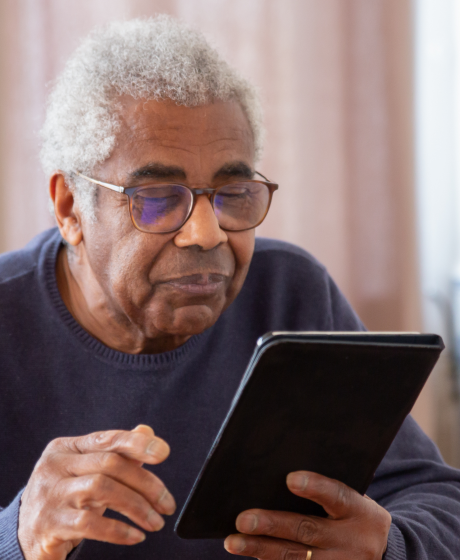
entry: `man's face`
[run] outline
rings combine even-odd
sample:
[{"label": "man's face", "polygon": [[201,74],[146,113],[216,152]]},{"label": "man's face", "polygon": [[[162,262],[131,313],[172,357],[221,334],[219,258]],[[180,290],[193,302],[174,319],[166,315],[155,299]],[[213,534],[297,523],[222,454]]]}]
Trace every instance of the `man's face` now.
[{"label": "man's face", "polygon": [[[111,319],[130,328],[135,327],[148,339],[171,335],[182,337],[199,333],[214,324],[222,312],[234,299],[243,285],[254,250],[254,230],[242,232],[225,232],[220,229],[208,198],[204,195],[199,196],[191,216],[179,231],[166,234],[152,234],[138,231],[131,222],[127,196],[99,187],[95,223],[83,223],[83,236],[88,262],[105,295],[107,311]],[[173,103],[122,98],[121,125],[113,155],[94,170],[93,178],[118,185],[133,186],[155,183],[176,182],[195,188],[205,188],[248,177],[253,170],[254,146],[251,130],[242,110],[237,103],[219,103],[193,108],[178,106]]]}]

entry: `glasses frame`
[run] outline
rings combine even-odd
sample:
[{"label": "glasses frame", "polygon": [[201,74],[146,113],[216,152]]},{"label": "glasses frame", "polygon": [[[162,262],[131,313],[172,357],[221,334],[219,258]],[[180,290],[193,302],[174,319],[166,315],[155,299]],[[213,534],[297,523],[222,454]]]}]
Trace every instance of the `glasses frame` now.
[{"label": "glasses frame", "polygon": [[[217,187],[196,189],[180,183],[160,183],[156,186],[174,185],[184,187],[190,191],[192,195],[191,202],[185,219],[180,226],[172,230],[164,232],[154,232],[141,229],[135,222],[133,215],[132,201],[134,196],[137,191],[149,187],[145,185],[129,187],[118,186],[97,180],[89,177],[75,170],[73,173],[86,180],[92,183],[106,188],[118,193],[128,195],[129,203],[129,209],[131,220],[135,228],[144,233],[164,234],[173,233],[180,230],[190,217],[195,206],[197,197],[204,194],[208,196],[214,212],[214,199],[221,188],[232,186],[232,182],[223,184]],[[271,182],[263,175],[256,171],[255,173],[266,181],[254,180],[235,181],[234,184],[243,183],[255,183],[264,184],[269,190],[269,198],[266,210],[262,218],[256,225],[239,230],[230,230],[218,225],[222,230],[238,232],[247,231],[256,228],[263,222],[267,215],[271,205],[273,194],[279,188],[278,184]]]}]

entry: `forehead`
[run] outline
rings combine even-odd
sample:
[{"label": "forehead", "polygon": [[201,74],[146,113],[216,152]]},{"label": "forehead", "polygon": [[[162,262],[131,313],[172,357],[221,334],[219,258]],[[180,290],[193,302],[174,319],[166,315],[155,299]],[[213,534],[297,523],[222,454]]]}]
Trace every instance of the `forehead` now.
[{"label": "forehead", "polygon": [[154,161],[169,165],[176,165],[184,168],[187,174],[196,174],[199,168],[210,173],[224,164],[234,161],[242,161],[252,167],[254,156],[254,139],[247,119],[240,105],[235,102],[218,102],[197,107],[189,107],[179,106],[170,101],[138,100],[127,97],[120,99],[119,110],[121,125],[117,145],[110,159],[123,162],[125,172]]}]

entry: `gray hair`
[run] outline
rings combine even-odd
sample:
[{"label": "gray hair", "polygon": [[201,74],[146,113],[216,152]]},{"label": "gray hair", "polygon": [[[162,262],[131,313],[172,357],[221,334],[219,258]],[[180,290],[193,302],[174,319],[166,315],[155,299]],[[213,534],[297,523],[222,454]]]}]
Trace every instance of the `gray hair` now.
[{"label": "gray hair", "polygon": [[116,107],[116,97],[126,94],[136,98],[163,100],[167,99],[188,107],[203,105],[217,100],[238,102],[246,115],[254,137],[256,160],[261,157],[263,138],[262,109],[256,89],[223,59],[201,33],[166,15],[161,15],[154,18],[115,22],[93,31],[81,44],[67,63],[50,94],[45,122],[41,132],[42,142],[41,159],[44,171],[48,175],[58,169],[65,173],[73,186],[77,203],[86,219],[94,219],[95,187],[71,174],[75,171],[90,175],[95,165],[109,158],[116,142],[116,135],[120,128]]}]

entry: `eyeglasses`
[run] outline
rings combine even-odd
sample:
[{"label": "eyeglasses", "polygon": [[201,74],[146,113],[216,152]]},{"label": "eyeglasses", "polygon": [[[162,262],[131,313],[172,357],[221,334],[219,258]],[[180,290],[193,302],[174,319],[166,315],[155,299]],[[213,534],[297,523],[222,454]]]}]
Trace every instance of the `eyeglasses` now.
[{"label": "eyeglasses", "polygon": [[148,233],[169,233],[177,231],[184,225],[191,215],[198,196],[204,194],[208,196],[220,227],[227,231],[245,231],[256,227],[262,223],[268,212],[274,191],[278,189],[278,185],[270,182],[262,174],[255,172],[266,181],[248,180],[234,182],[213,188],[193,189],[183,184],[148,184],[140,186],[128,187],[117,186],[93,179],[75,171],[75,174],[95,184],[129,196],[129,209],[132,222],[138,230]]}]

